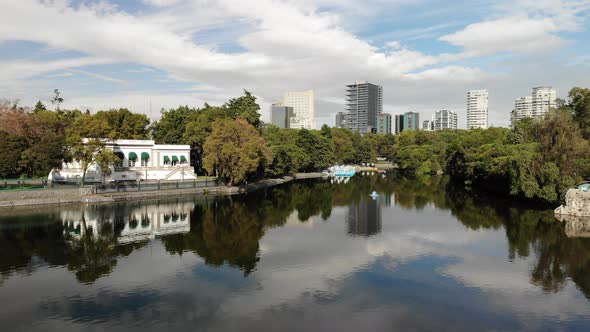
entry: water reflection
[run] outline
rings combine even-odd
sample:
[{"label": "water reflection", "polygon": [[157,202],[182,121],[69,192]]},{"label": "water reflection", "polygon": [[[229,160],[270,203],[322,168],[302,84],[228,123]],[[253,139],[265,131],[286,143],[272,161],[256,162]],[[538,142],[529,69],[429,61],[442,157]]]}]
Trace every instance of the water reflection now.
[{"label": "water reflection", "polygon": [[361,198],[361,200],[357,202],[352,202],[349,207],[349,211],[346,220],[348,227],[348,234],[355,236],[371,236],[380,233],[382,228],[381,203],[379,198],[374,199],[370,198]]},{"label": "water reflection", "polygon": [[[43,322],[48,317],[87,321],[126,329],[155,330],[166,327],[166,322],[175,321],[179,331],[198,325],[206,330],[265,329],[266,324],[285,330],[293,330],[302,316],[311,317],[303,326],[312,331],[328,325],[347,331],[369,326],[374,330],[396,327],[435,329],[434,321],[442,321],[451,329],[468,329],[481,321],[486,328],[499,330],[558,329],[564,321],[577,323],[590,311],[586,298],[590,298],[590,242],[587,224],[579,220],[555,222],[551,209],[532,209],[494,197],[457,189],[444,176],[410,180],[393,176],[385,177],[354,177],[347,183],[333,184],[319,181],[299,182],[238,197],[194,198],[93,206],[0,216],[0,297],[13,297],[36,285],[43,290],[22,299],[21,315],[26,312]],[[0,320],[23,323],[14,315],[0,312]],[[424,320],[410,312],[423,312],[434,320]],[[374,190],[380,194],[375,201],[369,196]]]}]

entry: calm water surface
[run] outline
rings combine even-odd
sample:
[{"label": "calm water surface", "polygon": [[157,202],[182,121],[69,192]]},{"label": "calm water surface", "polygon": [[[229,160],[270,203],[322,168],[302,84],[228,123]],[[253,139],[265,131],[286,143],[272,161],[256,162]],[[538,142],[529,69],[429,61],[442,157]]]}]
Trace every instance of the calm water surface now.
[{"label": "calm water surface", "polygon": [[[135,330],[140,331],[300,331],[491,330],[590,330],[590,237],[584,222],[556,223],[550,210],[533,210],[505,201],[455,190],[441,176],[426,181],[357,176],[345,185],[319,181],[297,182],[240,197],[202,198],[187,197],[179,199],[97,206],[48,208],[35,212],[0,213],[0,330],[9,331]],[[380,195],[375,201],[368,195],[375,189]]]}]

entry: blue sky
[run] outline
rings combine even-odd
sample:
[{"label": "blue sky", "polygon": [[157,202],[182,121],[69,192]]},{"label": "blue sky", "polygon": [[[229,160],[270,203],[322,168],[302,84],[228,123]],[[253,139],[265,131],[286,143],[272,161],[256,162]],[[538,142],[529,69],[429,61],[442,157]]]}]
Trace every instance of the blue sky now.
[{"label": "blue sky", "polygon": [[471,89],[487,88],[490,94],[490,124],[497,126],[507,126],[514,99],[530,93],[532,86],[550,85],[556,88],[559,97],[565,98],[572,86],[590,86],[590,34],[589,30],[590,0],[440,1],[436,0],[166,0],[121,1],[57,0],[22,0],[0,2],[0,98],[19,99],[25,104],[50,100],[52,90],[59,87],[65,99],[65,107],[98,110],[123,106],[159,118],[159,109],[185,105],[219,104],[247,89],[258,96],[264,119],[268,120],[268,107],[286,91],[311,89],[315,90],[317,125],[334,123],[334,114],[344,108],[344,84],[365,79],[384,87],[384,111],[395,114],[411,110],[419,112],[427,120],[434,111],[445,108],[459,112],[459,126],[465,125],[465,93]]}]

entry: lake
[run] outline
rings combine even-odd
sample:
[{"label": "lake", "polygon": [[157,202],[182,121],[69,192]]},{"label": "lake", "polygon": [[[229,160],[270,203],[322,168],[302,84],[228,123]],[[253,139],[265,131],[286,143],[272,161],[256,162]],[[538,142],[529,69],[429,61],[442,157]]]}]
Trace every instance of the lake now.
[{"label": "lake", "polygon": [[[241,196],[225,197],[194,197],[103,205],[45,207],[27,211],[0,212],[0,326],[3,331],[285,331],[500,330],[590,330],[590,232],[583,224],[556,222],[550,209],[520,205],[516,202],[454,188],[445,177],[406,179],[390,175],[385,178],[378,176],[356,176],[344,184],[315,180],[295,182]],[[374,191],[380,194],[375,199],[369,196]]]}]

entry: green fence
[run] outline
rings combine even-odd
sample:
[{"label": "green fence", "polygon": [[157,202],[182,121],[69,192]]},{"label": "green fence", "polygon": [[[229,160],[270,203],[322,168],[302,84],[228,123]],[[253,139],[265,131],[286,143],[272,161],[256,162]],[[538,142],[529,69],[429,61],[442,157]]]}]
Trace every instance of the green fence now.
[{"label": "green fence", "polygon": [[164,181],[166,180],[143,182],[115,182],[107,184],[97,184],[94,188],[94,192],[99,194],[104,193],[131,192],[164,190],[177,189],[203,188],[219,186],[220,182],[217,178],[212,179],[207,177],[201,179],[189,180]]},{"label": "green fence", "polygon": [[[0,179],[0,191],[21,191],[32,190],[55,189],[67,189],[78,188],[82,185],[80,182],[76,183],[68,183],[66,184],[49,182],[47,178],[20,178],[18,179]],[[86,185],[93,185],[93,183],[86,183]]]}]

